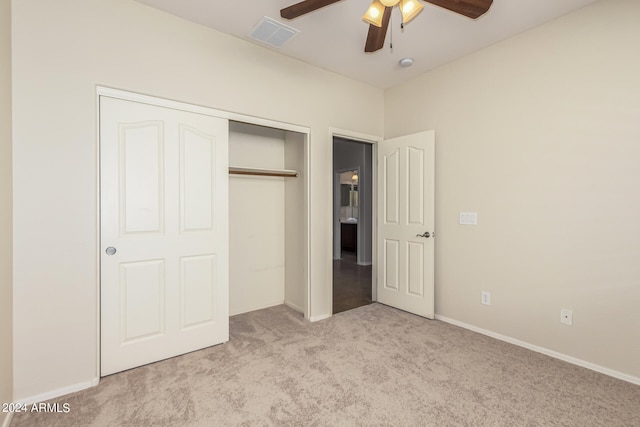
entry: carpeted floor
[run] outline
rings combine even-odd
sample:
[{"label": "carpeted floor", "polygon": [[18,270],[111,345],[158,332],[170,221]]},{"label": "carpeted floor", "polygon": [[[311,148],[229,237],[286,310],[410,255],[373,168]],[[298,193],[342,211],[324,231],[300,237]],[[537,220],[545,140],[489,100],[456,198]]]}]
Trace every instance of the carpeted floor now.
[{"label": "carpeted floor", "polygon": [[288,307],[280,306],[232,317],[230,322],[231,338],[229,343],[103,378],[98,386],[54,401],[71,405],[69,414],[16,414],[11,426],[269,426],[640,426],[640,387],[438,321],[430,321],[375,303],[339,314],[322,322],[308,323]]}]

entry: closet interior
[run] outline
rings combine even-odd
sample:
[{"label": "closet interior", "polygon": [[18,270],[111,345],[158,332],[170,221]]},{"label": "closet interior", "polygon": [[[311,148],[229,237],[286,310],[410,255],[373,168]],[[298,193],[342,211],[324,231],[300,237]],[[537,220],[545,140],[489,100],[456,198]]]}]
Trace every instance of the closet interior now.
[{"label": "closet interior", "polygon": [[307,135],[301,133],[233,121],[229,121],[229,314],[233,315],[281,304],[285,304],[308,316],[307,210],[305,144]]}]

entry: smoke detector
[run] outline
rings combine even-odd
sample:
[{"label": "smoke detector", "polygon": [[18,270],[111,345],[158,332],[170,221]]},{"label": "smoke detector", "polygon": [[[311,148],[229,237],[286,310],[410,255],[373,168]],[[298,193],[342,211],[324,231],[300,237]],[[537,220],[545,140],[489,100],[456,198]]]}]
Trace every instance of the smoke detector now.
[{"label": "smoke detector", "polygon": [[399,65],[404,68],[412,66],[414,61],[413,58],[403,58],[399,61]]}]

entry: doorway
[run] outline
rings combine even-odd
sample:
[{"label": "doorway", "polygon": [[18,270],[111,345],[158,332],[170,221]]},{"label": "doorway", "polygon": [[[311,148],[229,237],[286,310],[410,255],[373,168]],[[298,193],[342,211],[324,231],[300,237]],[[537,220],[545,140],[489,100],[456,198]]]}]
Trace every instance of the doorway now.
[{"label": "doorway", "polygon": [[333,233],[333,314],[370,304],[373,300],[372,289],[373,285],[372,266],[373,168],[373,149],[372,144],[360,142],[339,137],[333,137],[333,216],[334,222]]}]

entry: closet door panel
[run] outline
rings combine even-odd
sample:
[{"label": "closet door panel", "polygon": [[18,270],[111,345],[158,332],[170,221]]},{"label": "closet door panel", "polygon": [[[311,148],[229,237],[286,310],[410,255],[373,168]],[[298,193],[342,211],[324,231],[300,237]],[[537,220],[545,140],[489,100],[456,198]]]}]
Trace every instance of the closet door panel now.
[{"label": "closet door panel", "polygon": [[215,140],[212,136],[203,134],[195,129],[181,125],[180,130],[181,165],[181,219],[182,231],[207,230],[212,229],[215,223],[214,214],[214,206],[212,202],[215,198],[214,191],[214,174],[212,168],[215,163]]},{"label": "closet door panel", "polygon": [[162,234],[164,226],[163,209],[164,176],[163,145],[163,123],[159,121],[146,121],[139,123],[121,123],[119,127],[119,163],[123,166],[120,170],[119,178],[120,188],[120,213],[121,235],[131,236],[141,233]]},{"label": "closet door panel", "polygon": [[201,255],[203,256],[187,257],[181,257],[181,274],[180,281],[181,293],[180,297],[181,303],[181,322],[182,328],[186,328],[211,322],[216,318],[215,311],[217,294],[216,296],[217,278],[216,269],[217,263],[215,254]]},{"label": "closet door panel", "polygon": [[228,215],[228,121],[204,114],[102,96],[100,102],[101,286],[101,375],[106,375],[228,341]]}]

